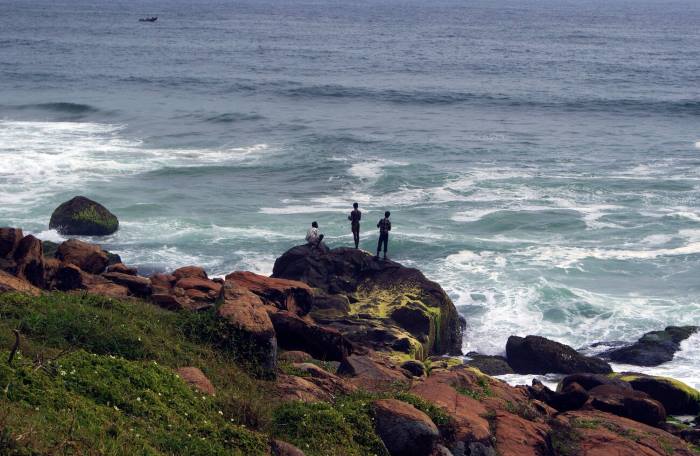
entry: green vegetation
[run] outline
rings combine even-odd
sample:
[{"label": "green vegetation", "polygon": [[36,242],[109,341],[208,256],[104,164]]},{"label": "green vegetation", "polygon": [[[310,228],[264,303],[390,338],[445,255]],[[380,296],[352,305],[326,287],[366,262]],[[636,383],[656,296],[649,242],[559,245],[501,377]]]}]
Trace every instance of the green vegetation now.
[{"label": "green vegetation", "polygon": [[[37,297],[0,293],[0,361],[0,382],[3,399],[0,403],[0,454],[43,454],[52,453],[97,454],[263,454],[267,440],[250,428],[266,431],[272,420],[273,405],[269,399],[270,384],[255,378],[232,362],[230,353],[193,337],[189,332],[202,317],[191,313],[174,313],[140,301],[125,301],[90,295],[54,293]],[[175,376],[173,369],[185,366],[198,366],[217,388],[216,397],[202,396]],[[21,351],[11,367],[6,364],[7,354],[14,341],[12,329],[19,329],[22,335]]]},{"label": "green vegetation", "polygon": [[117,230],[118,226],[118,221],[115,216],[108,214],[101,214],[93,204],[76,213],[72,214],[72,219],[81,222],[86,222],[98,225],[104,227],[106,231],[112,232]]},{"label": "green vegetation", "polygon": [[550,420],[551,429],[549,436],[553,452],[555,456],[576,456],[579,454],[581,435],[579,431],[573,426],[567,426],[556,420]]},{"label": "green vegetation", "polygon": [[510,401],[506,401],[505,407],[507,411],[529,421],[534,421],[544,416],[539,412],[531,405],[528,403],[522,402],[514,403]]},{"label": "green vegetation", "polygon": [[486,376],[480,376],[477,380],[476,388],[468,388],[457,385],[455,388],[458,393],[472,398],[478,400],[482,400],[487,397],[493,397],[494,393],[490,386],[489,381]]}]

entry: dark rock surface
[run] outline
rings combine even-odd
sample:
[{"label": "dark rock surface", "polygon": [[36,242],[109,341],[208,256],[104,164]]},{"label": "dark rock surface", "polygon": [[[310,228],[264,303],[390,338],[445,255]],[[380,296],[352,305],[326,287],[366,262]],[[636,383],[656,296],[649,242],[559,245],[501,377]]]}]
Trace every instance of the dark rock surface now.
[{"label": "dark rock surface", "polygon": [[638,341],[631,345],[605,352],[601,356],[615,362],[643,366],[656,366],[672,360],[675,354],[680,348],[680,343],[696,332],[700,327],[696,326],[670,326],[661,331],[655,331],[644,334]]},{"label": "dark rock surface", "polygon": [[112,234],[118,230],[119,224],[117,217],[108,210],[101,204],[82,196],[77,196],[72,199],[62,204],[53,211],[49,224],[49,228],[55,229],[60,233],[64,235],[107,235]]},{"label": "dark rock surface", "polygon": [[538,336],[528,336],[524,338],[512,336],[508,339],[506,348],[508,364],[517,372],[523,374],[535,374],[558,373],[570,374],[577,373],[612,373],[611,367],[601,359],[582,355],[572,348],[566,345]]},{"label": "dark rock surface", "polygon": [[485,374],[494,376],[499,375],[513,374],[515,372],[508,363],[507,358],[500,356],[495,356],[483,355],[471,352],[466,355],[467,357],[472,359],[465,361],[465,364],[476,368]]}]

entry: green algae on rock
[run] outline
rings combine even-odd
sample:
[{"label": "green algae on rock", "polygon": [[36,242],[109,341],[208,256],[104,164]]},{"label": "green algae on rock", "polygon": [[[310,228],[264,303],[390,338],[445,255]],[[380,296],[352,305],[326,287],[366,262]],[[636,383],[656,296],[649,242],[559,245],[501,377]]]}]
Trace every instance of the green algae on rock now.
[{"label": "green algae on rock", "polygon": [[337,328],[353,342],[407,359],[412,358],[422,359],[432,354],[461,354],[462,322],[454,305],[443,289],[436,283],[429,280],[417,269],[405,267],[393,261],[380,261],[367,252],[349,248],[326,250],[311,249],[307,246],[298,246],[289,250],[274,262],[273,276],[301,281],[320,291],[319,305],[314,304],[311,314],[319,323]]},{"label": "green algae on rock", "polygon": [[83,196],[77,196],[72,199],[62,204],[53,211],[49,224],[49,228],[55,229],[60,233],[64,235],[108,235],[118,231],[119,223],[117,217],[108,210],[102,205]]}]

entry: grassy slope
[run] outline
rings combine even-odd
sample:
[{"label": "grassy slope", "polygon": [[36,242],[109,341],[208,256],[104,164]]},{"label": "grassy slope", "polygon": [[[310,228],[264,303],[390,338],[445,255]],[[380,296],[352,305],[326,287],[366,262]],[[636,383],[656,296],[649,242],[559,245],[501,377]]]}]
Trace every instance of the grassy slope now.
[{"label": "grassy slope", "polygon": [[[386,451],[374,431],[370,402],[380,396],[361,393],[339,398],[332,404],[281,403],[273,394],[274,383],[254,377],[255,366],[245,362],[250,351],[236,343],[211,314],[174,313],[138,300],[125,301],[89,295],[52,293],[37,298],[16,294],[0,294],[0,454],[180,454],[197,455],[236,454],[247,455],[266,454],[269,436],[294,443],[311,456],[334,454],[347,456],[386,455]],[[215,386],[218,393],[213,397],[200,395],[174,375],[173,369],[181,366],[199,366]],[[380,397],[395,397],[411,403],[431,416],[438,425],[448,426],[449,420],[442,411],[412,395],[397,390]],[[7,357],[13,342],[12,329],[19,329],[22,335],[21,351],[9,367]]]}]

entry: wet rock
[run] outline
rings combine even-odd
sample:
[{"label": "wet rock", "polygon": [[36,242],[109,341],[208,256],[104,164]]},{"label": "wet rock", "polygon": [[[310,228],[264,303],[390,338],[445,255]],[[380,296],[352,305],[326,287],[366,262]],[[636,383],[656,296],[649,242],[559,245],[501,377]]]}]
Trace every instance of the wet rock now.
[{"label": "wet rock", "polygon": [[508,364],[517,372],[523,374],[535,374],[558,373],[570,374],[577,373],[609,373],[613,371],[607,363],[597,358],[584,356],[569,346],[538,336],[528,336],[524,338],[512,336],[508,339],[506,348]]},{"label": "wet rock", "polygon": [[182,367],[175,370],[181,379],[199,391],[206,394],[215,395],[215,388],[211,382],[198,367]]},{"label": "wet rock", "polygon": [[352,346],[340,332],[331,328],[326,328],[302,319],[293,313],[284,311],[270,312],[270,317],[276,333],[278,345],[287,350],[300,350],[311,354],[314,358],[324,360],[343,361],[352,351]]},{"label": "wet rock", "polygon": [[544,401],[550,406],[561,412],[580,409],[589,400],[589,395],[587,391],[577,383],[570,383],[559,392],[554,392],[549,401]]},{"label": "wet rock", "polygon": [[586,390],[591,390],[591,389],[601,385],[613,385],[622,388],[631,390],[632,388],[630,384],[617,378],[601,374],[574,374],[566,376],[564,379],[563,378],[556,389],[560,390],[572,383],[577,383],[582,386]]},{"label": "wet rock", "polygon": [[119,224],[117,217],[108,210],[102,205],[83,196],[77,196],[72,199],[62,204],[53,211],[49,224],[49,228],[55,229],[60,233],[64,235],[86,235],[91,236],[95,235],[99,236],[112,234],[118,230]]},{"label": "wet rock", "polygon": [[661,403],[669,415],[694,415],[700,413],[700,392],[680,381],[665,377],[648,376],[643,374],[626,373],[619,376],[620,380],[627,381],[634,390],[643,392],[647,394],[653,399]]},{"label": "wet rock", "polygon": [[590,394],[593,400],[590,405],[599,410],[621,416],[653,426],[665,421],[666,417],[666,411],[662,404],[652,399],[646,394],[642,392],[619,387],[614,385],[600,385],[590,390]]},{"label": "wet rock", "polygon": [[439,437],[438,429],[428,416],[411,405],[394,399],[378,400],[373,405],[375,417],[375,429],[392,456],[429,456],[433,451]]},{"label": "wet rock", "polygon": [[60,244],[57,249],[55,257],[64,262],[74,264],[84,271],[93,274],[99,274],[104,272],[109,262],[107,254],[97,245],[88,243],[75,239],[71,239]]},{"label": "wet rock", "polygon": [[492,356],[477,354],[479,353],[469,352],[466,357],[471,358],[464,363],[478,369],[485,374],[494,376],[499,375],[513,374],[514,372],[508,363],[505,357],[499,356]]},{"label": "wet rock", "polygon": [[655,331],[644,334],[638,341],[631,345],[605,352],[602,356],[615,362],[643,366],[655,366],[672,360],[675,354],[680,348],[680,343],[699,330],[698,326],[670,326],[661,331]]}]

